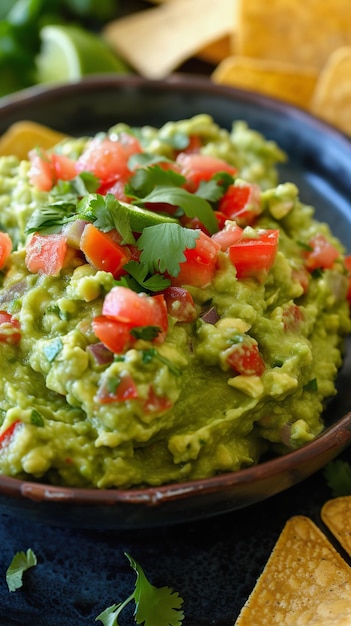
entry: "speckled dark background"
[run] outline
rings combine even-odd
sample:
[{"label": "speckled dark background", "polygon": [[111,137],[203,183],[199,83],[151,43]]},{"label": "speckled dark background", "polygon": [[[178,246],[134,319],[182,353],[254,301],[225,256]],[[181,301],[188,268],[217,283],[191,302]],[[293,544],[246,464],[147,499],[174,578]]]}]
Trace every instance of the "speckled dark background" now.
[{"label": "speckled dark background", "polygon": [[[308,515],[321,526],[319,515],[321,506],[331,495],[323,474],[320,472],[298,485],[261,503],[239,511],[206,520],[160,528],[128,531],[100,531],[57,528],[0,514],[1,549],[0,554],[0,626],[93,626],[97,615],[108,606],[122,601],[133,591],[136,575],[124,553],[128,553],[139,562],[151,583],[157,586],[170,586],[184,598],[185,626],[232,626],[242,606],[261,572],[286,520],[292,515],[301,514]],[[9,593],[5,578],[6,570],[15,552],[32,548],[37,555],[38,564],[24,573],[22,589]],[[133,625],[134,602],[121,614],[120,626]]]}]

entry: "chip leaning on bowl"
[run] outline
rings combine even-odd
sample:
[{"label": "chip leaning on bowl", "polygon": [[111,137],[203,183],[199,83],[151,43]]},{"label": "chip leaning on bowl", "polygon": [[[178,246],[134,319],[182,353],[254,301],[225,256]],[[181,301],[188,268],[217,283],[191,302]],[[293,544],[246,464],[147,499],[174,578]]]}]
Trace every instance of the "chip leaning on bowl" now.
[{"label": "chip leaning on bowl", "polygon": [[53,150],[32,150],[27,161],[10,155],[0,159],[1,284],[0,295],[0,472],[10,476],[43,478],[57,484],[107,487],[126,487],[201,478],[255,464],[266,451],[281,454],[306,444],[323,430],[322,413],[326,399],[335,394],[335,379],[342,362],[345,335],[350,331],[348,292],[350,280],[342,248],[327,226],[314,220],[313,209],[299,199],[297,187],[289,182],[278,184],[276,165],[286,157],[279,148],[239,120],[230,131],[221,128],[206,114],[166,124],[160,129],[145,127],[137,129],[119,124],[93,138],[63,139]]}]

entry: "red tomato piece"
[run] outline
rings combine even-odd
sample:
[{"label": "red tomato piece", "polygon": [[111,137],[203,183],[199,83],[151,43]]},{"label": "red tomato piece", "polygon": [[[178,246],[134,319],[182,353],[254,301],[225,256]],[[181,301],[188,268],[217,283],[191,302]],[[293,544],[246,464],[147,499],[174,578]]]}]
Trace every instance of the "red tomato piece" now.
[{"label": "red tomato piece", "polygon": [[43,191],[50,191],[55,183],[55,174],[53,169],[51,160],[47,152],[43,150],[39,151],[33,150],[29,152],[29,159],[31,164],[29,172],[29,179],[31,184],[35,187]]},{"label": "red tomato piece", "polygon": [[326,237],[322,234],[317,234],[309,241],[309,245],[312,251],[306,251],[304,255],[306,268],[311,272],[317,269],[327,269],[332,267],[335,261],[340,255],[340,253],[334,245],[328,241]]},{"label": "red tomato piece", "polygon": [[241,227],[234,222],[227,221],[223,229],[212,235],[212,240],[216,242],[220,247],[222,251],[227,250],[230,246],[235,244],[242,238],[243,230]]},{"label": "red tomato piece", "polygon": [[138,390],[132,377],[129,373],[126,372],[114,381],[109,379],[106,384],[102,385],[98,390],[96,398],[100,403],[123,402],[129,400],[138,398]]},{"label": "red tomato piece", "polygon": [[184,251],[186,261],[180,263],[180,271],[176,277],[170,277],[173,285],[177,286],[190,285],[198,287],[204,287],[212,282],[215,273],[217,258],[220,247],[211,237],[201,231],[196,243],[195,248],[189,248]]},{"label": "red tomato piece", "polygon": [[270,269],[274,262],[278,248],[279,231],[274,229],[266,229],[258,232],[257,237],[253,238],[248,238],[244,237],[228,248],[229,257],[232,263],[235,265],[238,279],[251,276],[258,277],[263,273]]},{"label": "red tomato piece", "polygon": [[243,183],[239,185],[230,185],[225,193],[219,202],[218,210],[226,215],[228,219],[236,221],[240,226],[252,225],[258,215],[262,212],[260,200],[261,193],[258,185],[246,183]]},{"label": "red tomato piece", "polygon": [[106,294],[103,305],[102,311],[103,315],[107,316],[117,321],[128,325],[130,329],[135,327],[156,326],[160,328],[162,332],[166,332],[168,328],[168,317],[166,303],[162,293],[155,296],[149,296],[144,293],[137,293],[126,287],[122,286],[115,286]]},{"label": "red tomato piece", "polygon": [[103,182],[110,182],[117,181],[118,179],[127,177],[130,173],[128,166],[128,160],[131,155],[142,151],[137,139],[126,133],[122,133],[117,141],[113,140],[108,137],[101,139],[99,137],[92,139],[78,159],[76,167],[78,172],[87,171],[92,173]]},{"label": "red tomato piece", "polygon": [[188,290],[184,288],[175,286],[170,286],[162,292],[167,306],[168,314],[175,318],[180,322],[189,322],[193,321],[198,317],[194,301],[192,296]]},{"label": "red tomato piece", "polygon": [[0,268],[1,270],[4,266],[9,257],[12,250],[12,242],[10,237],[7,233],[0,231]]},{"label": "red tomato piece", "polygon": [[265,364],[262,357],[259,352],[258,346],[257,344],[244,339],[244,341],[233,345],[227,358],[227,362],[238,374],[245,375],[250,375],[261,376],[265,370]]},{"label": "red tomato piece", "polygon": [[95,316],[92,322],[92,329],[97,338],[112,352],[119,355],[132,346],[136,340],[130,333],[130,326],[127,324],[119,322],[105,315]]},{"label": "red tomato piece", "polygon": [[59,180],[70,180],[77,175],[76,166],[76,161],[64,155],[60,154],[52,153],[51,156],[51,160],[56,182]]},{"label": "red tomato piece", "polygon": [[110,237],[108,233],[103,233],[92,224],[88,223],[84,229],[80,241],[80,248],[89,264],[97,269],[109,272],[116,278],[119,276],[123,267],[130,259],[130,253],[128,248],[119,244]]},{"label": "red tomato piece", "polygon": [[14,345],[18,344],[21,338],[20,326],[20,322],[15,318],[5,311],[0,311],[0,342]]},{"label": "red tomato piece", "polygon": [[158,396],[155,392],[153,387],[151,384],[149,391],[148,397],[144,405],[144,411],[151,413],[162,413],[172,408],[173,404],[170,399],[165,396]]},{"label": "red tomato piece", "polygon": [[176,162],[180,167],[180,173],[187,179],[186,188],[190,191],[195,191],[198,187],[201,181],[207,181],[211,179],[213,175],[222,172],[226,172],[234,176],[237,172],[237,168],[218,158],[198,153],[189,154],[185,152],[181,152],[176,158]]},{"label": "red tomato piece", "polygon": [[0,434],[0,450],[8,445],[9,442],[15,432],[19,426],[23,424],[19,419],[17,419]]},{"label": "red tomato piece", "polygon": [[30,272],[35,273],[41,273],[47,275],[58,276],[64,264],[67,248],[66,237],[62,234],[55,234],[41,235],[38,233],[34,233],[31,238],[26,248],[25,264]]},{"label": "red tomato piece", "polygon": [[284,330],[286,332],[296,332],[299,328],[301,324],[304,320],[304,315],[300,307],[293,303],[283,312],[283,316]]}]

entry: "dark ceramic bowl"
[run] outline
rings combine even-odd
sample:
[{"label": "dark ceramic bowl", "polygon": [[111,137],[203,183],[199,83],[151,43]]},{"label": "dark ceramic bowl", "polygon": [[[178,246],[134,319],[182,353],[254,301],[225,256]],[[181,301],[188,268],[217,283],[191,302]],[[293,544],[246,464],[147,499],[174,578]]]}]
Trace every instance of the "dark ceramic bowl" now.
[{"label": "dark ceramic bowl", "polygon": [[[281,169],[281,180],[293,180],[299,187],[302,200],[316,207],[316,218],[332,224],[333,231],[351,253],[351,142],[336,130],[299,110],[261,96],[212,84],[206,79],[176,75],[163,82],[149,82],[137,77],[123,77],[101,76],[87,79],[80,83],[46,88],[34,88],[0,101],[0,134],[14,121],[30,119],[77,136],[89,134],[106,129],[119,121],[138,126],[148,124],[158,126],[169,120],[186,118],[199,113],[208,113],[222,126],[230,129],[233,119],[245,119],[248,124],[279,144],[288,153],[289,161]],[[338,379],[338,394],[329,404],[325,414],[326,429],[318,438],[286,456],[263,462],[252,468],[207,479],[146,489],[109,490],[63,488],[0,476],[0,507],[2,511],[14,513],[30,519],[51,524],[85,528],[138,528],[176,523],[212,516],[235,510],[272,496],[312,475],[349,445],[351,438],[351,350],[349,345],[343,368]]]}]

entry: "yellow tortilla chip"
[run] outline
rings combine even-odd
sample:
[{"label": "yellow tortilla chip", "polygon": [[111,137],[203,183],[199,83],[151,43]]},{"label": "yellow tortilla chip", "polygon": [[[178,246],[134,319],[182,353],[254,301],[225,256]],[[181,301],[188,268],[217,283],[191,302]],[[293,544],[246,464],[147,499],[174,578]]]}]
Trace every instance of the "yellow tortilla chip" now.
[{"label": "yellow tortilla chip", "polygon": [[319,78],[311,105],[311,109],[314,114],[337,127],[344,132],[351,135],[351,46],[346,46],[336,50],[330,57],[320,74]]},{"label": "yellow tortilla chip", "polygon": [[224,59],[231,55],[232,47],[232,37],[226,35],[209,44],[197,52],[196,56],[204,60],[214,64],[220,63]]},{"label": "yellow tortilla chip", "polygon": [[239,0],[237,38],[237,54],[245,56],[250,56],[262,59],[278,60],[303,66],[308,65],[318,69],[322,68],[331,53],[338,47],[351,44],[351,12],[344,0],[270,0],[266,2],[259,0]]},{"label": "yellow tortilla chip", "polygon": [[234,626],[342,626],[351,623],[351,569],[315,524],[308,517],[296,516],[288,520],[254,589],[244,606]]},{"label": "yellow tortilla chip", "polygon": [[343,496],[328,501],[322,506],[321,515],[322,520],[337,539],[346,552],[351,556],[351,496]]},{"label": "yellow tortilla chip", "polygon": [[4,134],[0,138],[0,155],[15,155],[20,159],[24,159],[28,158],[28,152],[35,147],[39,147],[47,150],[67,136],[52,129],[40,124],[30,121],[21,121],[12,124]]},{"label": "yellow tortilla chip", "polygon": [[257,92],[280,99],[308,110],[317,83],[318,73],[314,68],[302,68],[298,66],[276,61],[261,60],[248,57],[231,56],[222,61],[213,72],[212,78],[215,83],[225,84]]}]

